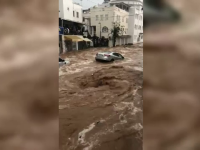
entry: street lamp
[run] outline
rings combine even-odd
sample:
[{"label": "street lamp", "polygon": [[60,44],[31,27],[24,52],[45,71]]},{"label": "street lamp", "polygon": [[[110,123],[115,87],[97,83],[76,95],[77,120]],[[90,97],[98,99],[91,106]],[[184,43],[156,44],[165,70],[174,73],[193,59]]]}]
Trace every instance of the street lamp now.
[{"label": "street lamp", "polygon": [[101,37],[101,23],[99,21],[100,27],[100,39]]}]

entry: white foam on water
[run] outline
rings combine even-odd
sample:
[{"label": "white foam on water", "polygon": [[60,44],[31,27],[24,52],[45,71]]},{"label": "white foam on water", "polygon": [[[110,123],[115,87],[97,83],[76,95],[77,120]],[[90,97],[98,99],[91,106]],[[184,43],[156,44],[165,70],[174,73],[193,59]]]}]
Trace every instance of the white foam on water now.
[{"label": "white foam on water", "polygon": [[134,103],[132,102],[122,102],[118,104],[115,104],[114,106],[114,110],[117,111],[121,111],[127,108],[130,110],[132,110],[134,107]]},{"label": "white foam on water", "polygon": [[94,143],[89,143],[89,146],[82,149],[85,150],[92,150],[92,149],[96,142]]},{"label": "white foam on water", "polygon": [[138,112],[141,112],[142,110],[136,107],[134,107],[133,112],[132,110],[131,114],[134,115]]},{"label": "white foam on water", "polygon": [[60,68],[59,71],[59,76],[62,76],[66,74],[67,73],[63,72]]},{"label": "white foam on water", "polygon": [[134,70],[143,71],[143,68],[141,67],[134,67]]},{"label": "white foam on water", "polygon": [[93,123],[89,125],[88,128],[85,129],[80,132],[79,131],[78,138],[78,142],[81,144],[85,144],[85,137],[86,133],[90,132],[95,126],[95,123]]},{"label": "white foam on water", "polygon": [[140,123],[139,123],[135,124],[135,125],[131,127],[131,129],[135,129],[135,130],[139,131],[144,128],[143,127]]}]

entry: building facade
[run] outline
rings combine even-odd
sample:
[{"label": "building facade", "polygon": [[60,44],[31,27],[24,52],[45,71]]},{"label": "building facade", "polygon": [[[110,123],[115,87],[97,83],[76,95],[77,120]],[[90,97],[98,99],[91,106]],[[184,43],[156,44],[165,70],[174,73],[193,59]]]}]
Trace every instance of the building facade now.
[{"label": "building facade", "polygon": [[104,0],[104,3],[110,3],[111,5],[116,4],[114,5],[119,5],[120,9],[121,8],[120,4],[123,3],[124,3],[130,6],[129,9],[128,29],[128,35],[132,35],[131,36],[128,40],[128,43],[134,44],[136,43],[143,42],[143,1],[141,0]]},{"label": "building facade", "polygon": [[108,3],[104,3],[101,5],[95,6],[87,10],[84,10],[83,13],[84,22],[92,36],[96,35],[97,37],[101,38],[105,37],[103,38],[109,39],[109,46],[112,46],[112,36],[111,31],[113,28],[115,24],[120,24],[121,27],[123,32],[121,34],[118,38],[116,42],[116,45],[119,45],[128,44],[128,28],[129,12],[129,7],[127,4],[123,3],[117,4],[118,5]]},{"label": "building facade", "polygon": [[113,29],[113,27],[114,23],[118,23],[121,25],[123,32],[123,36],[119,37],[116,42],[117,45],[129,44],[133,44],[141,42],[143,42],[143,1],[139,0],[104,0],[103,4],[99,5],[83,11],[84,25],[85,23],[86,28],[91,35],[92,36],[97,35],[95,36],[108,38],[112,37],[111,33],[111,29]]},{"label": "building facade", "polygon": [[85,33],[85,29],[83,23],[83,14],[82,7],[80,4],[72,2],[74,1],[72,0],[59,0],[59,25],[60,29],[62,28],[64,32],[63,33],[62,35],[59,35],[59,41],[60,53],[62,53],[73,50],[77,50],[84,49],[90,47],[91,43],[91,42],[89,39],[85,39],[83,36],[84,31]]},{"label": "building facade", "polygon": [[103,37],[108,38],[110,33],[111,33],[111,29],[113,29],[113,24],[115,23],[119,23],[122,27],[124,30],[124,34],[127,34],[128,30],[128,23],[129,13],[126,11],[119,8],[115,6],[111,6],[109,7],[95,7],[91,9],[91,26],[96,26],[96,35],[100,37],[105,36]]},{"label": "building facade", "polygon": [[81,5],[77,3],[73,3],[73,1],[71,0],[59,0],[59,26],[60,26],[64,27],[64,34],[67,35],[82,35],[83,25],[83,16],[82,7]]},{"label": "building facade", "polygon": [[78,3],[74,3],[73,0],[59,0],[59,18],[63,19],[64,20],[80,23],[82,23],[83,20],[81,19],[83,18],[82,13],[82,6],[79,4]]},{"label": "building facade", "polygon": [[95,32],[94,34],[94,28],[95,27],[91,26],[91,14],[90,9],[86,9],[88,10],[83,10],[83,22],[85,29],[87,32],[87,34],[84,36],[88,36],[89,33],[90,36],[94,36]]},{"label": "building facade", "polygon": [[129,23],[129,28],[128,33],[132,36],[129,39],[129,43],[134,43],[132,44],[143,42],[143,11],[142,6],[138,5],[140,6],[132,6],[129,11],[129,21],[128,25]]}]

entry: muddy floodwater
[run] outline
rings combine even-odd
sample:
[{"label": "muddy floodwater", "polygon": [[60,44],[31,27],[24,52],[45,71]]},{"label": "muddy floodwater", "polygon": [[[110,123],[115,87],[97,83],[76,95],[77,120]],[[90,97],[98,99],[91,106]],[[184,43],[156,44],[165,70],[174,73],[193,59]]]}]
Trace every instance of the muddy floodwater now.
[{"label": "muddy floodwater", "polygon": [[[70,61],[70,64],[59,68],[59,104],[60,126],[60,149],[63,150],[142,150],[143,135],[142,137],[143,129],[143,101],[142,97],[143,71],[143,49],[141,45],[136,45],[136,46],[108,48],[94,48],[77,52],[70,52],[60,57]],[[104,51],[109,51],[118,52],[123,55],[126,59],[109,63],[95,62],[95,56],[97,52],[102,52]]]}]

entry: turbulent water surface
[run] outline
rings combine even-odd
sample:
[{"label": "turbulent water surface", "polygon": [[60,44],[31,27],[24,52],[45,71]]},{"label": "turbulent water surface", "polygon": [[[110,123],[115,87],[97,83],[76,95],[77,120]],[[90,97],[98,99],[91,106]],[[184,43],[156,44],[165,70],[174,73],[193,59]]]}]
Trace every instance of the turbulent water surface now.
[{"label": "turbulent water surface", "polygon": [[[113,149],[118,150],[142,150],[143,110],[142,106],[143,104],[142,96],[143,72],[143,50],[140,46],[130,47],[102,48],[96,48],[83,51],[68,53],[61,57],[70,61],[70,65],[61,67],[59,73],[59,82],[60,86],[59,91],[60,127],[60,146],[62,150],[109,150]],[[96,62],[94,59],[95,54],[102,51],[113,51],[121,53],[126,59],[121,61],[116,61],[113,63],[106,63]]]}]

